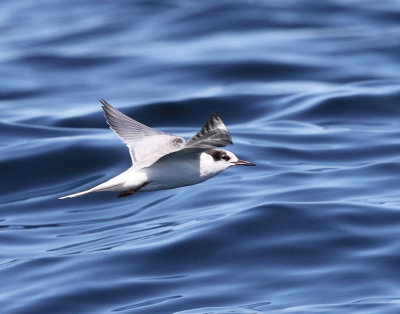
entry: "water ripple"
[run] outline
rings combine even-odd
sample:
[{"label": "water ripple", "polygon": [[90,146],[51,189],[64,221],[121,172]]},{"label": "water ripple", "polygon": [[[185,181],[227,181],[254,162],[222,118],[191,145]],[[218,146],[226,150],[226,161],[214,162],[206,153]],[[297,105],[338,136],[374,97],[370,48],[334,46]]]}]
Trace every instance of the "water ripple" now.
[{"label": "water ripple", "polygon": [[[143,1],[127,2],[60,1],[56,2],[20,0],[3,2],[0,14],[1,73],[0,164],[0,276],[5,285],[0,286],[3,313],[81,313],[125,312],[158,313],[254,313],[277,312],[305,313],[334,312],[398,313],[400,198],[398,194],[400,163],[399,15],[399,1],[387,0],[384,5],[363,1],[321,1],[215,2]],[[192,136],[212,112],[219,112],[231,131],[235,145],[228,147],[241,158],[254,162],[258,167],[234,167],[203,184],[172,190],[138,194],[122,200],[114,193],[98,193],[60,202],[58,196],[89,188],[127,169],[131,164],[127,149],[107,127],[97,98],[105,98],[123,112],[148,125],[186,137]]]}]

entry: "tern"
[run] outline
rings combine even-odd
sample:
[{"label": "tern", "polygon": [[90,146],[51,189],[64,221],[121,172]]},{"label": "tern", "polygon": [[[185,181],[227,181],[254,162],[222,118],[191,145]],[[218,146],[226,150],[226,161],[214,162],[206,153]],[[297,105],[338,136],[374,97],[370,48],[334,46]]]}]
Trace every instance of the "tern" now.
[{"label": "tern", "polygon": [[248,161],[238,159],[232,152],[217,148],[232,144],[230,133],[222,120],[216,113],[212,114],[206,123],[196,135],[187,141],[180,137],[153,129],[125,115],[104,100],[100,99],[106,120],[109,126],[128,147],[132,161],[132,165],[129,169],[105,182],[87,190],[80,192],[60,197],[60,199],[72,198],[93,192],[110,191],[120,192],[118,197],[125,197],[140,191],[153,191],[170,189],[197,184],[211,178],[232,166],[256,166]]}]

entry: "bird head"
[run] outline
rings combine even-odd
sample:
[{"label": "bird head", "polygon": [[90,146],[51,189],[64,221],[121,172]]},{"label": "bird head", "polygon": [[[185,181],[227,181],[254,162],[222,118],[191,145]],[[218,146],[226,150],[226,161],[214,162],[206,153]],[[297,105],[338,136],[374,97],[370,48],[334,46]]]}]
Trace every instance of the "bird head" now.
[{"label": "bird head", "polygon": [[203,171],[206,173],[218,173],[232,166],[255,166],[255,164],[248,161],[243,160],[239,159],[236,155],[229,151],[220,149],[213,149],[206,151],[202,154],[203,164]]}]

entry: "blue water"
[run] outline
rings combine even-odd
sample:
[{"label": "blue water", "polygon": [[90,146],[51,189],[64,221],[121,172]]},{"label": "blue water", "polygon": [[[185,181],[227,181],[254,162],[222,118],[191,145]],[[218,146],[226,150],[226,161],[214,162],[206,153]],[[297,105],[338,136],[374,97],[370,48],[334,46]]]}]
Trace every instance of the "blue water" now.
[{"label": "blue water", "polygon": [[[331,0],[323,1],[55,1],[7,0],[0,3],[0,150],[0,313],[261,313],[265,312],[306,313],[400,313],[400,1]],[[256,163],[258,167],[237,167],[199,185],[172,190],[142,193],[118,200],[115,193],[97,193],[70,200],[57,200],[59,196],[86,189],[118,174],[130,166],[128,150],[107,127],[98,99],[102,97],[125,113],[150,126],[185,137],[194,135],[212,112],[218,112],[230,130],[235,144],[228,148],[243,159]]]}]

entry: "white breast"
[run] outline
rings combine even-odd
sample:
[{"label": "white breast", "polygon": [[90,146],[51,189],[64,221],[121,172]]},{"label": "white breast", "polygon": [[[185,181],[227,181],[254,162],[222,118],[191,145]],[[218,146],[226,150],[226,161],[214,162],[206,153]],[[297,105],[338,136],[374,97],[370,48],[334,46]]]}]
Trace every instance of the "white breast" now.
[{"label": "white breast", "polygon": [[146,168],[149,184],[142,189],[142,191],[150,191],[168,189],[197,184],[206,180],[214,176],[222,171],[214,167],[214,163],[212,157],[209,155],[204,153],[199,156],[193,156],[193,158],[180,159],[166,163],[157,163],[150,167]]}]

